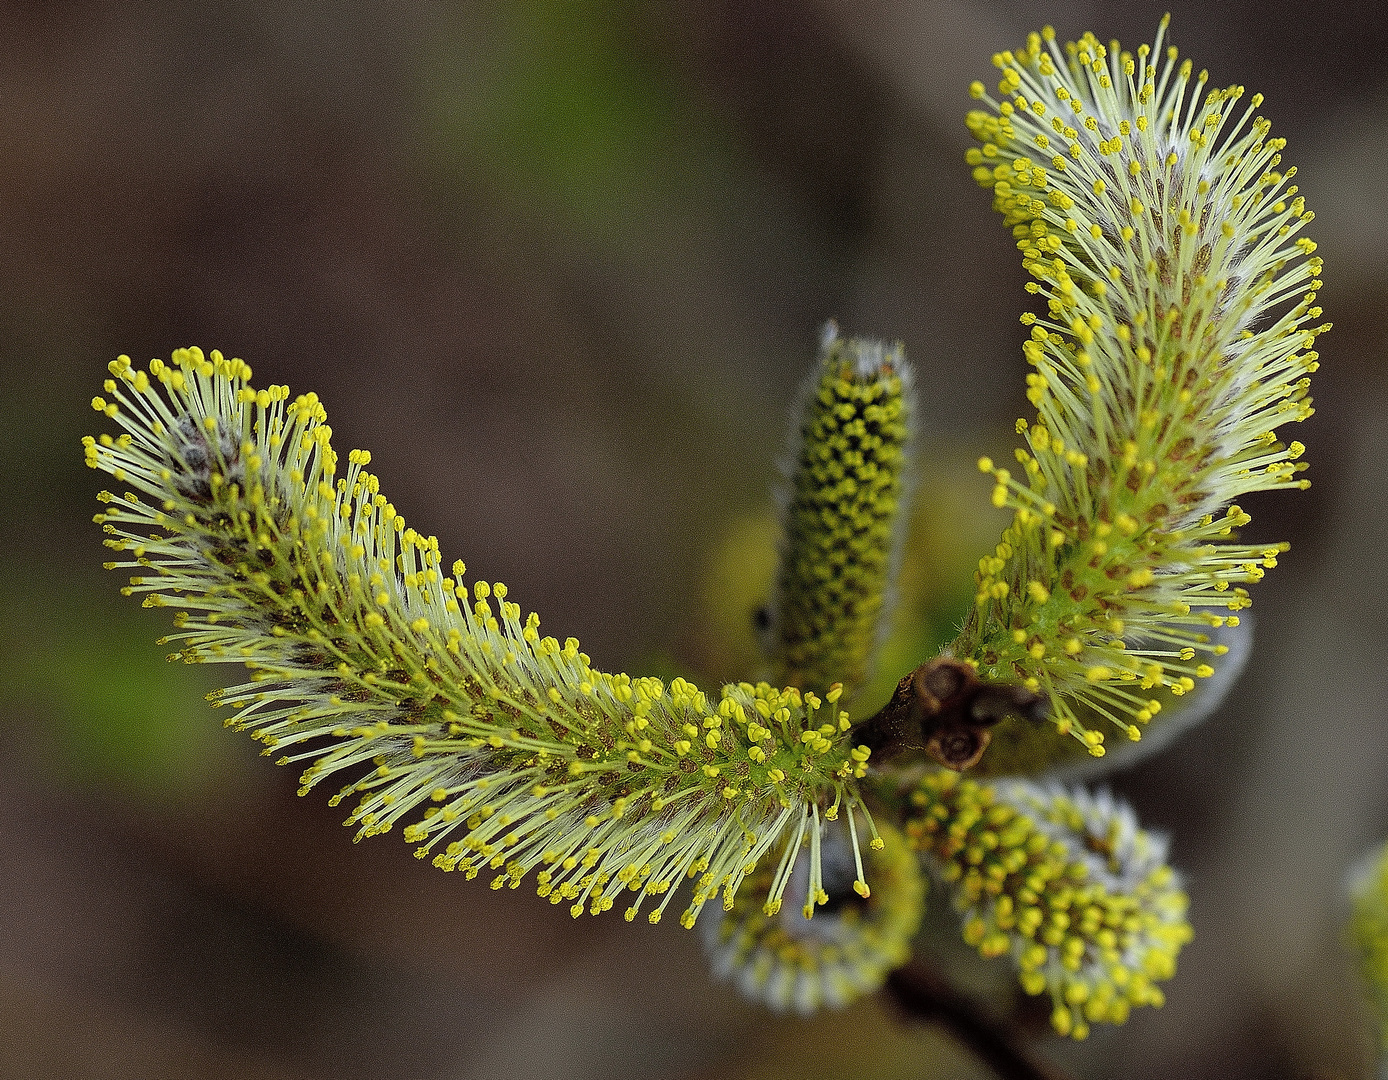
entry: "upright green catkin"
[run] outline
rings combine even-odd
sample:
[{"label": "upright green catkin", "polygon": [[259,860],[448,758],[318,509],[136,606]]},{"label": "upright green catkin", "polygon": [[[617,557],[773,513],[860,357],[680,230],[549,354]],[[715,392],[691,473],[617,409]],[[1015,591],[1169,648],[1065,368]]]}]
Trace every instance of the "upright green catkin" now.
[{"label": "upright green catkin", "polygon": [[902,346],[839,337],[832,322],[826,329],[818,365],[807,382],[792,441],[783,518],[782,549],[768,629],[774,682],[824,694],[836,681],[851,695],[868,677],[872,656],[886,623],[895,568],[900,557],[912,421],[911,382]]}]

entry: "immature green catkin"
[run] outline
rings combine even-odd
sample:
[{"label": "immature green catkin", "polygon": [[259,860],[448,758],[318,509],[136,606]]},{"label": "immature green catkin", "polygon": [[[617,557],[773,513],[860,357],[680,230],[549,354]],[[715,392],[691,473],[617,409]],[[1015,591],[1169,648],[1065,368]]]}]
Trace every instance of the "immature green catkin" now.
[{"label": "immature green catkin", "polygon": [[902,346],[839,337],[833,322],[826,327],[819,363],[807,382],[792,439],[780,562],[770,617],[769,637],[774,682],[823,693],[837,681],[850,696],[867,678],[874,650],[885,629],[892,583],[902,542],[912,417],[910,376]]},{"label": "immature green catkin", "polygon": [[1061,49],[1049,27],[993,61],[1003,70],[996,99],[978,82],[970,92],[990,108],[969,114],[968,127],[981,144],[967,158],[1014,235],[1045,311],[1025,314],[1029,397],[1038,414],[1016,424],[1027,445],[1015,451],[1020,477],[984,458],[979,467],[994,477],[993,505],[1015,511],[996,551],[979,562],[975,606],[950,651],[987,679],[1019,682],[1049,697],[1052,721],[1069,739],[1055,740],[1034,724],[1008,719],[994,734],[999,770],[1030,772],[1078,754],[1103,755],[1105,728],[1135,741],[1169,698],[1184,695],[1212,673],[1225,648],[1217,636],[1250,603],[1243,585],[1261,579],[1287,545],[1237,543],[1233,532],[1251,520],[1232,500],[1250,491],[1304,487],[1301,443],[1280,443],[1276,428],[1312,415],[1306,377],[1318,367],[1320,261],[1310,240],[1296,236],[1312,216],[1290,181],[1296,170],[1277,171],[1284,140],[1270,138],[1255,94],[1248,109],[1236,109],[1243,87],[1204,91],[1207,75],[1162,46],[1164,19],[1155,46],[1129,54],[1088,34]]},{"label": "immature green catkin", "polygon": [[1380,1077],[1388,1077],[1388,846],[1381,845],[1364,858],[1351,872],[1348,888],[1352,908],[1348,927],[1351,944],[1358,956],[1359,970],[1377,1026]]},{"label": "immature green catkin", "polygon": [[[366,837],[402,824],[405,838],[445,870],[497,871],[491,887],[516,886],[534,869],[541,896],[597,914],[629,890],[628,920],[650,899],[655,923],[687,877],[694,891],[681,921],[691,927],[704,903],[721,893],[726,907],[763,856],[808,847],[812,857],[804,898],[807,911],[825,901],[819,855],[824,824],[855,808],[875,848],[882,844],[854,783],[866,771],[867,750],[853,747],[837,689],[823,695],[748,683],[727,686],[715,702],[684,679],[633,678],[596,671],[575,641],[541,637],[535,613],[524,618],[502,583],[463,585],[463,563],[444,575],[437,540],[410,529],[380,491],[366,452],[354,450],[340,479],[323,407],[315,394],[290,399],[287,387],[253,390],[247,364],[191,348],[142,372],[121,356],[93,407],[125,430],[83,440],[87,462],[134,490],[100,495],[107,509],[96,518],[123,559],[106,565],[135,570],[125,594],[144,593],[146,606],[173,606],[181,659],[246,665],[251,679],[210,695],[216,705],[235,710],[227,726],[247,730],[283,763],[306,763],[301,794],[338,772],[348,780],[331,801],[358,800],[347,821]],[[783,866],[764,895],[768,910],[778,910],[790,871]]]}]

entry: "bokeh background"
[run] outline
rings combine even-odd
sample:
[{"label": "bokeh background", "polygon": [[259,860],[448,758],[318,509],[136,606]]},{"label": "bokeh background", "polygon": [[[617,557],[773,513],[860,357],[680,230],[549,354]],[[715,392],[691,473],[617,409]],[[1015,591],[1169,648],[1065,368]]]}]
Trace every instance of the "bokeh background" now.
[{"label": "bokeh background", "polygon": [[[1151,38],[1162,9],[1143,3],[790,0],[522,0],[496,3],[0,2],[0,545],[0,1077],[330,1078],[913,1077],[987,1075],[937,1030],[909,1025],[876,999],[808,1022],[775,1018],[706,978],[696,933],[563,915],[525,889],[503,895],[417,863],[397,835],[354,846],[323,798],[295,799],[296,776],[265,763],[201,701],[218,672],[164,663],[164,620],[121,598],[91,517],[103,478],[82,468],[78,438],[99,426],[87,403],[118,352],[143,362],[194,342],[247,358],[258,379],[322,394],[341,449],[370,447],[385,489],[409,520],[585,647],[604,668],[730,678],[747,664],[748,616],[769,571],[771,492],[792,398],[828,316],[851,332],[904,340],[921,387],[920,503],[887,683],[935,648],[967,604],[970,568],[1002,526],[970,461],[1009,452],[1022,398],[1023,276],[1014,247],[963,166],[968,81],[995,76],[987,58],[1045,22],[1134,46]],[[1251,537],[1294,543],[1255,596],[1259,635],[1251,666],[1219,715],[1162,756],[1111,780],[1172,843],[1189,880],[1196,931],[1164,1007],[1077,1047],[1043,1039],[1038,1049],[1080,1076],[1256,1078],[1366,1076],[1371,1052],[1340,932],[1342,875],[1359,852],[1388,833],[1387,576],[1388,417],[1388,53],[1373,34],[1378,4],[1235,0],[1174,5],[1172,39],[1220,84],[1260,90],[1316,219],[1330,319],[1307,442],[1314,486],[1304,495],[1249,499]]]}]

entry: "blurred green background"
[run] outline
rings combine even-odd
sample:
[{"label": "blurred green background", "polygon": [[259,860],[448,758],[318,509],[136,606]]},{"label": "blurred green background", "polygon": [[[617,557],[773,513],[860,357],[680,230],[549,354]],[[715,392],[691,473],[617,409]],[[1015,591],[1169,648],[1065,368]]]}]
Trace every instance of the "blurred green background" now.
[{"label": "blurred green background", "polygon": [[[191,343],[245,357],[258,380],[321,393],[341,449],[367,447],[395,505],[475,574],[505,581],[553,634],[574,634],[604,669],[695,674],[705,685],[748,673],[749,622],[775,547],[770,499],[793,398],[826,317],[850,332],[904,340],[921,389],[920,497],[886,684],[935,649],[964,610],[972,565],[1001,527],[971,461],[1009,453],[1022,398],[1023,277],[1012,242],[963,166],[968,81],[994,76],[988,57],[1048,21],[1062,34],[1149,41],[1162,10],[1138,3],[523,0],[512,4],[0,2],[0,443],[6,465],[0,584],[0,1077],[346,1078],[972,1076],[976,1066],[935,1030],[906,1026],[878,1000],[807,1022],[774,1018],[706,978],[696,934],[560,914],[526,889],[503,895],[429,869],[393,836],[355,847],[322,798],[295,799],[295,775],[268,766],[200,700],[219,672],[164,663],[164,619],[120,598],[91,516],[105,478],[82,468],[79,437],[99,426],[87,404],[118,352],[143,362]],[[1195,932],[1166,1006],[1079,1045],[1041,1046],[1081,1077],[1365,1076],[1370,1054],[1339,932],[1341,875],[1357,853],[1388,832],[1388,572],[1371,564],[1387,540],[1388,55],[1370,33],[1379,5],[1233,1],[1175,6],[1171,38],[1220,84],[1260,89],[1316,221],[1330,319],[1307,442],[1315,487],[1303,495],[1250,499],[1252,539],[1292,539],[1293,549],[1255,593],[1259,638],[1249,672],[1217,718],[1158,758],[1111,780],[1172,843],[1190,882]]]}]

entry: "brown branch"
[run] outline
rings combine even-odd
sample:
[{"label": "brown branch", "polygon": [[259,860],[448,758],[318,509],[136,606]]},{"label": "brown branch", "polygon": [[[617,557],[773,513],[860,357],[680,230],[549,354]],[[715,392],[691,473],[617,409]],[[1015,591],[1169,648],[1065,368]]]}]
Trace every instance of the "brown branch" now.
[{"label": "brown branch", "polygon": [[1030,1055],[1013,1032],[982,1013],[973,1002],[950,986],[940,975],[917,963],[894,970],[889,976],[885,988],[892,1001],[911,1019],[939,1023],[1003,1080],[1068,1080],[1067,1075],[1050,1064],[1038,1060]]}]

